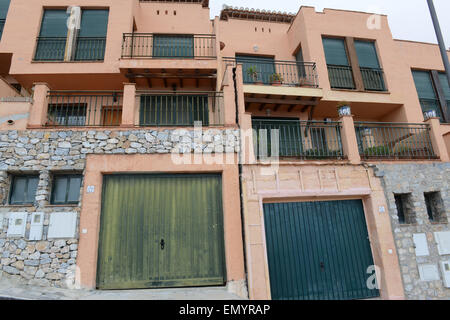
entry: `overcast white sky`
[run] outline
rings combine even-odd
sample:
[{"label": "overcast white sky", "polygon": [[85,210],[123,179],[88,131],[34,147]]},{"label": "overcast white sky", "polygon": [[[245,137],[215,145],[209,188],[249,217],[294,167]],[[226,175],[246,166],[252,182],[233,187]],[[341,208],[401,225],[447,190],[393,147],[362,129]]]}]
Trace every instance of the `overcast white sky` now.
[{"label": "overcast white sky", "polygon": [[[394,38],[409,40],[437,43],[437,41],[426,0],[210,0],[211,15],[213,17],[220,14],[223,4],[234,6],[291,12],[295,14],[302,5],[315,7],[317,11],[321,11],[325,8],[343,9],[379,13],[388,15],[390,25]],[[450,0],[434,0],[446,46],[450,49]]]}]

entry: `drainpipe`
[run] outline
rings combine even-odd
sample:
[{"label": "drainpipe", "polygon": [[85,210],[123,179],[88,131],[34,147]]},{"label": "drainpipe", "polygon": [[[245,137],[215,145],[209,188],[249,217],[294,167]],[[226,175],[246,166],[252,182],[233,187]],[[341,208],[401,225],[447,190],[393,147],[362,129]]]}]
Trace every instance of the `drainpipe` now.
[{"label": "drainpipe", "polygon": [[450,65],[448,56],[442,33],[439,22],[434,5],[433,0],[427,0],[432,19],[434,26],[439,46],[446,72],[449,85],[450,85]]},{"label": "drainpipe", "polygon": [[[241,134],[241,141],[240,146],[238,163],[239,181],[240,203],[241,226],[242,232],[242,236],[244,244],[243,246],[244,262],[244,270],[246,278],[247,288],[249,298],[250,297],[248,276],[247,267],[247,257],[245,241],[245,230],[244,215],[243,184],[242,171],[243,165],[242,166],[243,161],[242,148],[243,145],[242,140]],[[238,98],[236,76],[236,67],[232,68],[233,76],[233,81],[235,98],[236,120],[237,125],[239,130],[241,129],[239,122],[239,117]]]}]

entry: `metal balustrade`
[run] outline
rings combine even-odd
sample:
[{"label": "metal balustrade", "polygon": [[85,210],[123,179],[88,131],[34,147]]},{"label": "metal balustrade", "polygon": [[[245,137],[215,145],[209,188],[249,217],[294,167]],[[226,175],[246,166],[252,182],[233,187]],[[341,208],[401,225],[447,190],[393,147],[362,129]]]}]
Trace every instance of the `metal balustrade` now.
[{"label": "metal balustrade", "polygon": [[362,68],[360,68],[364,85],[365,89],[365,90],[372,91],[386,91],[386,88],[384,80],[384,74],[383,69],[365,68],[360,67]]},{"label": "metal balustrade", "polygon": [[46,126],[60,127],[101,126],[117,126],[121,125],[122,115],[123,92],[103,91],[50,91],[48,97],[48,109]]},{"label": "metal balustrade", "polygon": [[236,66],[236,64],[243,64],[243,80],[244,84],[253,84],[276,85],[288,86],[309,87],[317,88],[319,86],[318,81],[318,75],[315,63],[311,62],[282,61],[278,60],[268,61],[252,59],[247,60],[242,58],[223,58],[224,64]]},{"label": "metal balustrade", "polygon": [[224,101],[222,92],[168,92],[138,91],[138,95],[140,103],[140,111],[139,122],[140,126],[193,126],[200,122],[204,126],[224,126]]},{"label": "metal balustrade", "polygon": [[356,89],[354,80],[352,68],[353,67],[349,66],[327,65],[328,69],[329,77],[331,88],[336,89]]},{"label": "metal balustrade", "polygon": [[435,159],[437,158],[433,149],[430,134],[430,128],[428,124],[399,123],[363,122],[355,122],[355,127],[359,151],[362,159]]},{"label": "metal balustrade", "polygon": [[66,37],[37,37],[37,44],[35,56],[34,61],[64,61],[65,52],[66,44]]},{"label": "metal balustrade", "polygon": [[105,51],[106,45],[106,37],[78,37],[76,47],[74,60],[79,61],[89,61],[104,60]]},{"label": "metal balustrade", "polygon": [[122,58],[151,58],[192,59],[196,58],[211,59],[216,58],[216,39],[215,35],[198,34],[192,35],[159,34],[145,33],[123,33],[122,54]]},{"label": "metal balustrade", "polygon": [[254,118],[252,121],[255,154],[258,159],[263,159],[269,157],[290,157],[304,159],[341,159],[344,157],[341,138],[341,126],[340,122],[307,121],[294,120],[262,119]]}]

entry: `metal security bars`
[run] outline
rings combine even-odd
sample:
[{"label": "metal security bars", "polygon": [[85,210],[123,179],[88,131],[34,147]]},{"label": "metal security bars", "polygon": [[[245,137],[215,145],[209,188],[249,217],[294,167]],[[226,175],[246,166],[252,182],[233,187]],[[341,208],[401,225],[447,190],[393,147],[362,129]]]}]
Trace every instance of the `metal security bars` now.
[{"label": "metal security bars", "polygon": [[386,91],[386,89],[384,79],[384,73],[382,69],[368,68],[364,68],[362,67],[360,68],[364,85],[365,89],[365,90],[372,91]]},{"label": "metal security bars", "polygon": [[177,92],[175,93],[142,91],[138,93],[140,101],[140,126],[193,126],[200,121],[203,126],[222,126],[224,123],[224,101],[222,92]]},{"label": "metal security bars", "polygon": [[122,54],[122,58],[168,58],[191,59],[197,58],[212,59],[216,58],[216,39],[215,35],[204,35],[200,34],[190,35],[163,35],[147,33],[123,33]]},{"label": "metal security bars", "polygon": [[1,40],[4,27],[5,21],[7,20],[3,19],[0,19],[0,40]]},{"label": "metal security bars", "polygon": [[338,122],[304,121],[288,119],[282,119],[254,118],[252,120],[255,154],[259,160],[269,157],[293,157],[303,159],[339,159],[344,158],[341,137],[341,124]]},{"label": "metal security bars", "polygon": [[329,77],[331,88],[336,89],[356,89],[354,80],[352,68],[353,67],[349,66],[327,65],[328,69]]},{"label": "metal security bars", "polygon": [[363,159],[437,159],[433,149],[430,134],[430,126],[426,124],[392,123],[368,122],[355,122],[355,127],[358,145],[360,154]]},{"label": "metal security bars", "polygon": [[52,126],[56,127],[63,126],[71,126],[75,127],[82,126],[120,126],[122,117],[122,110],[123,92],[102,92],[98,91],[94,92],[82,91],[51,91],[48,96],[48,110],[46,126]]},{"label": "metal security bars", "polygon": [[93,61],[100,60],[100,61],[104,60],[105,51],[106,43],[106,37],[77,37],[77,43],[76,47],[74,61]]},{"label": "metal security bars", "polygon": [[315,63],[311,62],[282,61],[276,60],[268,61],[268,59],[264,60],[238,58],[223,58],[225,65],[230,65],[243,64],[243,78],[244,84],[253,84],[276,85],[288,86],[307,87],[317,88],[319,86],[318,79],[318,75]]}]

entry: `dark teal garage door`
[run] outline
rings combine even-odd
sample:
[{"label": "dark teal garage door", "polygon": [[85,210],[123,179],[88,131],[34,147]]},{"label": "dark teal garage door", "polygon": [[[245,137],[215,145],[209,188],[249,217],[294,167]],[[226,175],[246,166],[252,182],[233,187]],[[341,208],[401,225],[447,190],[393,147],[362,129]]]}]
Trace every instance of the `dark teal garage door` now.
[{"label": "dark teal garage door", "polygon": [[373,265],[373,261],[363,207],[361,200],[341,201],[288,203],[276,203],[264,204],[264,215],[272,300],[335,300],[362,299],[378,297],[380,292],[376,289],[369,289],[366,282],[372,274],[367,273],[368,268]]}]

